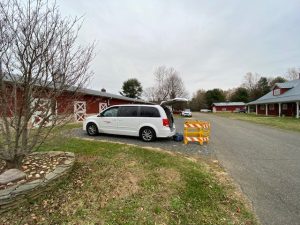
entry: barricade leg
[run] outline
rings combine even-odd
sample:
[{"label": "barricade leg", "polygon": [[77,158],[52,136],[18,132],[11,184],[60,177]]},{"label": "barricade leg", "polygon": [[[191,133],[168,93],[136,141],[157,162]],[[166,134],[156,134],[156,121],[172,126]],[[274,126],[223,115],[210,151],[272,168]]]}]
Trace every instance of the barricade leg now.
[{"label": "barricade leg", "polygon": [[185,126],[184,131],[184,144],[187,144],[188,143],[187,136],[187,129]]}]

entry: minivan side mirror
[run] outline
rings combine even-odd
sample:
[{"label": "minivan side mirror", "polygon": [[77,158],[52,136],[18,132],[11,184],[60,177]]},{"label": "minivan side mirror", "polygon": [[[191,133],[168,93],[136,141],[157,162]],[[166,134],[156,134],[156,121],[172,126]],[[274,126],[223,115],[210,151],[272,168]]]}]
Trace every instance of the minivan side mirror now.
[{"label": "minivan side mirror", "polygon": [[96,116],[98,117],[102,117],[102,113],[100,113]]}]

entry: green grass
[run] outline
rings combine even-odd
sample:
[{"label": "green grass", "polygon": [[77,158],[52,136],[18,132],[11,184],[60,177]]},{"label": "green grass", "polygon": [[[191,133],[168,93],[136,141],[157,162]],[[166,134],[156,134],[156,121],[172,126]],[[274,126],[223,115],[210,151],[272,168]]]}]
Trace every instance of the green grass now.
[{"label": "green grass", "polygon": [[251,114],[237,113],[226,113],[221,112],[219,113],[212,114],[214,115],[234,119],[251,122],[265,125],[282,129],[300,132],[300,119],[298,119],[291,117],[282,117],[268,116],[256,115],[252,113]]},{"label": "green grass", "polygon": [[68,123],[66,124],[62,125],[64,126],[58,126],[53,128],[52,132],[54,135],[58,133],[64,133],[76,128],[82,128],[82,123]]},{"label": "green grass", "polygon": [[41,151],[57,150],[76,152],[77,161],[71,174],[67,177],[53,185],[50,190],[35,200],[30,199],[19,208],[1,215],[0,224],[35,224],[162,224],[257,224],[256,220],[250,210],[245,207],[245,202],[234,194],[235,188],[226,182],[220,182],[216,175],[222,170],[214,164],[209,166],[203,161],[191,160],[181,155],[171,154],[165,152],[118,144],[68,138],[56,145],[52,144],[42,146]]}]

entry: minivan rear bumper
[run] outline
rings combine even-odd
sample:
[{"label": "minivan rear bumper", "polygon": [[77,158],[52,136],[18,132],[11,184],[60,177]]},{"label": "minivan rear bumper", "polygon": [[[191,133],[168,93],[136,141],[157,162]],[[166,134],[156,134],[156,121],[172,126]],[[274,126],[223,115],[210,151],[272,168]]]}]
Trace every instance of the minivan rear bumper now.
[{"label": "minivan rear bumper", "polygon": [[165,138],[174,136],[176,132],[176,129],[175,128],[171,128],[165,127],[165,128],[160,130],[160,131],[157,135],[157,137],[161,138]]}]

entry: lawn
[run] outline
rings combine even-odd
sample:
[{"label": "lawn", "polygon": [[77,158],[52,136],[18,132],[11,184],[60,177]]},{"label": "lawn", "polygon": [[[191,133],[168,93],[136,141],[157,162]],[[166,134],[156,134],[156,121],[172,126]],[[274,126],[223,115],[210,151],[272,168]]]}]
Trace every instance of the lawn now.
[{"label": "lawn", "polygon": [[219,166],[215,163],[206,162],[200,159],[188,158],[182,155],[169,153],[159,150],[148,149],[122,144],[110,143],[72,138],[61,138],[61,141],[54,141],[50,144],[42,146],[41,151],[56,150],[72,151],[76,153],[77,161],[71,174],[64,179],[53,184],[51,188],[41,196],[36,199],[30,199],[18,208],[3,214],[0,218],[0,224],[257,224],[256,220],[243,198],[238,195],[235,188]]},{"label": "lawn", "polygon": [[228,113],[219,112],[221,113],[214,113],[213,115],[234,119],[251,122],[265,125],[282,129],[300,132],[300,119],[298,119],[290,117],[285,117],[265,116],[252,114],[236,113],[232,113],[226,112]]}]

